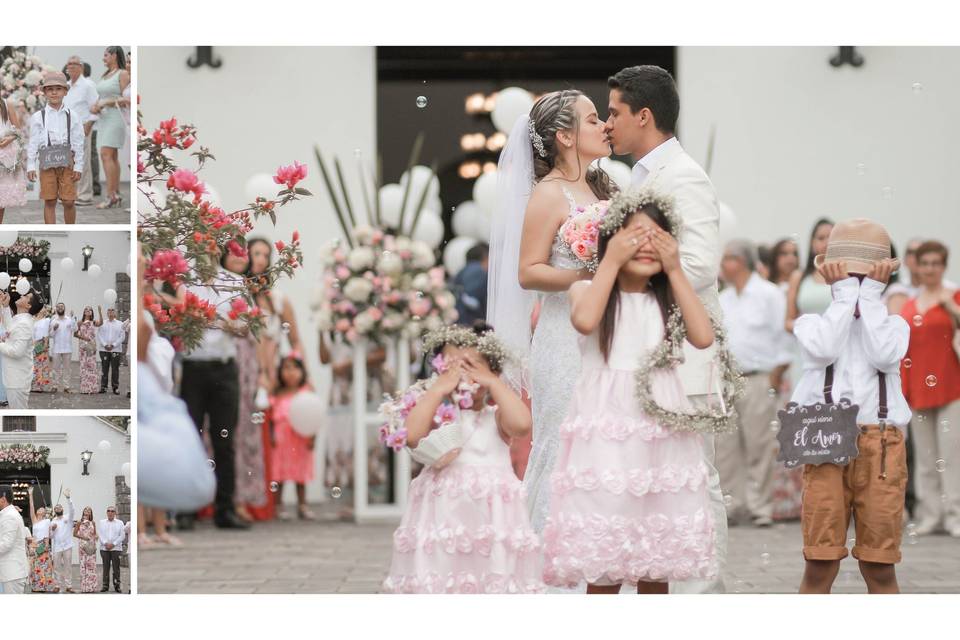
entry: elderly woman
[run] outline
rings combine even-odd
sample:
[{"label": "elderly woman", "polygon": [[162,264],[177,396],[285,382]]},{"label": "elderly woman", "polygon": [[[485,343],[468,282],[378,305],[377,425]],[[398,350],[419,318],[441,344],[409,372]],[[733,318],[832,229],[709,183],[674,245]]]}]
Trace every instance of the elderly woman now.
[{"label": "elderly woman", "polygon": [[922,534],[935,533],[942,525],[951,536],[960,538],[960,362],[958,358],[957,333],[960,322],[960,292],[945,287],[943,277],[947,265],[948,249],[938,241],[926,241],[916,249],[916,262],[920,286],[918,294],[905,303],[900,314],[911,326],[910,346],[902,364],[902,380],[904,396],[915,413],[911,425],[916,455],[917,533]]}]

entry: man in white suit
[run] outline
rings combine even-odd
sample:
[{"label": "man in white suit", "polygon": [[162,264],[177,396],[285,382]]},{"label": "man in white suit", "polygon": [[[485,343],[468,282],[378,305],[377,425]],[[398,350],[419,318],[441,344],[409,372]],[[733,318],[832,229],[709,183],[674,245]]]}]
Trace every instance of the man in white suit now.
[{"label": "man in white suit", "polygon": [[3,377],[10,409],[28,409],[28,401],[33,375],[33,331],[35,321],[44,317],[46,313],[43,309],[43,301],[39,292],[32,290],[25,295],[21,295],[15,291],[10,293],[0,293],[0,312],[7,335],[5,342],[0,343],[0,354],[2,358]]},{"label": "man in white suit", "polygon": [[[669,72],[657,66],[643,65],[624,69],[608,79],[610,112],[604,128],[614,151],[617,155],[631,154],[637,161],[633,169],[632,186],[649,186],[674,197],[677,211],[683,220],[683,230],[679,242],[680,259],[685,273],[709,312],[720,319],[717,281],[721,251],[719,232],[719,205],[713,186],[705,172],[682,148],[675,135],[680,104],[675,82]],[[714,465],[714,444],[712,436],[704,436],[704,457],[710,470],[709,489],[716,530],[718,577],[711,582],[691,581],[671,585],[671,591],[678,593],[725,592],[722,576],[726,564],[727,521],[718,474]],[[698,350],[686,344],[684,365],[678,370],[687,395],[697,404],[707,403],[712,392],[710,369],[716,347]]]},{"label": "man in white suit", "polygon": [[13,504],[13,494],[12,487],[8,485],[0,485],[0,594],[23,594],[29,570],[26,553],[26,531],[21,514]]}]

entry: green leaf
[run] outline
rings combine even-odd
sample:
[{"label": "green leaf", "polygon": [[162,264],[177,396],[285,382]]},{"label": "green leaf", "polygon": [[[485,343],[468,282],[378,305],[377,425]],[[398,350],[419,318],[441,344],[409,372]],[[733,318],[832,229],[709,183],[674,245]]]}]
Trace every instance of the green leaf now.
[{"label": "green leaf", "polygon": [[312,196],[312,193],[308,190],[304,188],[298,187],[295,189],[295,193],[299,195],[308,196]]}]

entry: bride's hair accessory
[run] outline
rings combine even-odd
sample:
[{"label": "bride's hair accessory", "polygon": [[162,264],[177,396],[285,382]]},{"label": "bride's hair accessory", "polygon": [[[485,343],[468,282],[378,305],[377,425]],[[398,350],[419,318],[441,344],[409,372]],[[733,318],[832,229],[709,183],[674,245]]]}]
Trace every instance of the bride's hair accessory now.
[{"label": "bride's hair accessory", "polygon": [[529,136],[534,148],[539,156],[542,158],[547,158],[547,153],[544,147],[543,138],[537,133],[533,119],[528,120],[528,128]]},{"label": "bride's hair accessory", "polygon": [[627,217],[646,206],[653,206],[662,212],[669,225],[669,232],[673,237],[678,238],[682,230],[682,220],[675,210],[674,197],[660,193],[650,187],[642,187],[620,192],[611,199],[605,215],[600,223],[599,229],[601,236],[609,236],[621,229]]},{"label": "bride's hair accessory", "polygon": [[424,338],[424,349],[426,353],[439,352],[445,346],[449,344],[462,348],[474,347],[485,357],[493,373],[500,373],[505,365],[511,358],[511,354],[491,329],[480,334],[470,328],[458,325],[448,325],[430,332]]}]

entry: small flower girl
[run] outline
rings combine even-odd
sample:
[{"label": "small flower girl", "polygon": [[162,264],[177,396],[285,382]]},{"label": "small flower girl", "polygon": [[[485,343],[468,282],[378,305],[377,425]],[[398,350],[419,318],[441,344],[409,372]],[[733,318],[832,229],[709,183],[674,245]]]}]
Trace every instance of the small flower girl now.
[{"label": "small flower girl", "polygon": [[381,440],[397,449],[406,445],[415,459],[427,465],[411,484],[407,509],[394,537],[392,565],[383,590],[401,593],[521,593],[542,592],[540,542],[530,525],[522,484],[512,470],[508,441],[529,434],[532,421],[530,411],[519,397],[498,376],[508,355],[488,326],[480,323],[473,328],[448,326],[426,335],[425,346],[437,375],[420,382],[380,407],[389,422],[381,429]]},{"label": "small flower girl", "polygon": [[[681,268],[677,240],[680,224],[672,209],[672,200],[647,189],[620,194],[613,199],[600,227],[599,266],[592,280],[576,282],[570,289],[571,320],[581,337],[582,367],[566,417],[560,428],[561,443],[557,464],[551,477],[552,489],[549,516],[543,533],[544,579],[547,585],[570,588],[587,581],[587,593],[618,593],[622,583],[636,584],[639,593],[667,593],[668,581],[706,578],[715,574],[714,531],[706,485],[708,471],[702,460],[700,435],[683,427],[671,427],[647,414],[639,388],[650,390],[660,406],[693,415],[673,368],[652,370],[641,365],[665,339],[680,343],[676,335],[665,335],[671,314],[679,307],[688,340],[699,349],[712,345],[714,334],[711,320]],[[650,375],[650,384],[638,384],[640,372]]]}]

